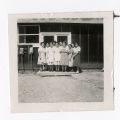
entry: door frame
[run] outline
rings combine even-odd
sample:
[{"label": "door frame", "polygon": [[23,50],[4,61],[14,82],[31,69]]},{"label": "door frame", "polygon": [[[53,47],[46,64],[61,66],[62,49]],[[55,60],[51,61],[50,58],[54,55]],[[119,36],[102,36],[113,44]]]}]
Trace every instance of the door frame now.
[{"label": "door frame", "polygon": [[71,32],[40,32],[39,37],[39,42],[44,42],[44,36],[54,36],[54,39],[57,43],[57,36],[67,36],[68,40],[68,44],[71,44]]}]

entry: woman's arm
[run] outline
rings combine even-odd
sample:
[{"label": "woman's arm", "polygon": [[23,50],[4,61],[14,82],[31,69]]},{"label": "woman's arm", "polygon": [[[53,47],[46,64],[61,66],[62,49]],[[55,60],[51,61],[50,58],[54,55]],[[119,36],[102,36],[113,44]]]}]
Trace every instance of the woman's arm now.
[{"label": "woman's arm", "polygon": [[41,52],[39,47],[38,49],[38,56],[40,59],[41,56]]},{"label": "woman's arm", "polygon": [[74,57],[80,53],[81,49],[80,46],[75,53],[74,51],[74,53],[73,57]]},{"label": "woman's arm", "polygon": [[73,57],[74,57],[80,53],[80,51],[76,52],[78,53],[73,53]]},{"label": "woman's arm", "polygon": [[70,52],[69,50],[70,60],[72,60],[73,56],[73,50],[71,50]]}]

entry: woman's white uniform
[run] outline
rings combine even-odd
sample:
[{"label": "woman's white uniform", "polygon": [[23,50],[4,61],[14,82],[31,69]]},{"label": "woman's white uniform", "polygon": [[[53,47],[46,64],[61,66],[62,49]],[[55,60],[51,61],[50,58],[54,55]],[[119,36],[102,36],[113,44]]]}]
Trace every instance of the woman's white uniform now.
[{"label": "woman's white uniform", "polygon": [[60,49],[59,47],[55,47],[54,50],[54,64],[57,65],[59,64],[61,58]]},{"label": "woman's white uniform", "polygon": [[73,48],[72,48],[68,50],[69,52],[69,67],[73,67]]},{"label": "woman's white uniform", "polygon": [[46,63],[49,64],[49,60],[48,56],[49,50],[50,47],[46,47]]},{"label": "woman's white uniform", "polygon": [[39,53],[38,60],[38,64],[45,64],[46,62],[46,54],[45,56],[46,52],[45,47],[44,49],[41,45],[38,49],[38,55]]},{"label": "woman's white uniform", "polygon": [[48,63],[49,65],[53,64],[54,60],[54,48],[49,47],[48,52]]}]

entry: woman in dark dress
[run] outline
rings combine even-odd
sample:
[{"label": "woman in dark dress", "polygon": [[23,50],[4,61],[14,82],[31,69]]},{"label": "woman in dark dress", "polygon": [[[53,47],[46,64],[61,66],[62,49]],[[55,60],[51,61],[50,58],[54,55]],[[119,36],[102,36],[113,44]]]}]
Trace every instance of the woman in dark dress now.
[{"label": "woman in dark dress", "polygon": [[78,47],[78,43],[75,43],[75,47],[73,49],[73,66],[77,68],[77,72],[78,74],[81,70],[80,69],[80,53],[81,49],[79,45]]}]

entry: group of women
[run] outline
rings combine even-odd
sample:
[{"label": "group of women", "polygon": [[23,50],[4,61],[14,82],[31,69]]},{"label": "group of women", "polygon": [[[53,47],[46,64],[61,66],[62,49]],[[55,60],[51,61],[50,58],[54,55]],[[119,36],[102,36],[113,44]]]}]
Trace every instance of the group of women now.
[{"label": "group of women", "polygon": [[79,73],[80,71],[80,53],[81,49],[79,45],[77,44],[79,43],[71,44],[67,45],[66,42],[58,42],[60,43],[53,41],[55,42],[52,42],[44,44],[44,42],[40,43],[40,46],[38,50],[38,65],[40,65],[40,69],[39,72],[42,71],[46,71],[44,70],[51,71],[60,71],[64,72],[65,71],[69,71],[73,70],[73,67],[76,67],[76,72]]}]

